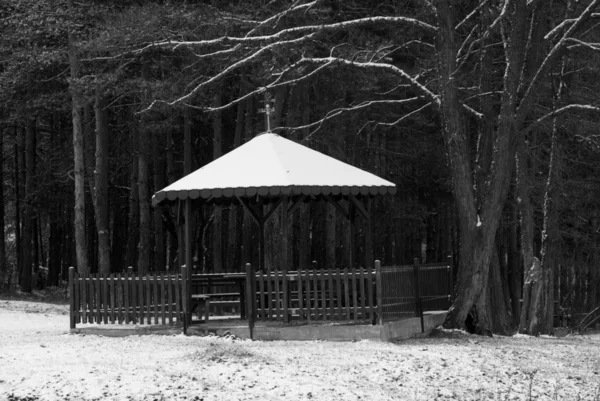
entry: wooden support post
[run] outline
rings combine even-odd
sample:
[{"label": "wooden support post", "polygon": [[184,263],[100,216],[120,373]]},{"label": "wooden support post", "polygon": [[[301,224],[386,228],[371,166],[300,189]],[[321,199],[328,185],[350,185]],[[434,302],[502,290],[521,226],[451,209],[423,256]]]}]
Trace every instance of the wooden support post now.
[{"label": "wooden support post", "polygon": [[283,274],[282,281],[283,285],[282,292],[283,292],[282,296],[284,320],[285,324],[289,322],[288,307],[289,296],[288,291],[288,279],[287,275],[288,267],[288,204],[289,199],[287,195],[283,195],[283,204],[281,212],[282,245],[281,253],[282,252],[281,258],[283,266]]},{"label": "wooden support post", "polygon": [[355,206],[350,200],[349,205],[349,212],[348,217],[349,215],[350,229],[350,240],[349,259],[349,264],[348,268],[352,268],[354,265],[354,257],[356,238],[356,234],[355,217],[356,213],[355,212]]},{"label": "wooden support post", "polygon": [[375,265],[376,279],[376,288],[377,306],[376,304],[377,312],[377,324],[383,325],[383,315],[382,317],[383,309],[383,298],[382,283],[381,268],[381,264],[379,260],[376,260],[374,264]]},{"label": "wooden support post", "polygon": [[265,273],[265,224],[264,202],[261,198],[258,209],[258,214],[259,236],[259,270]]},{"label": "wooden support post", "polygon": [[70,312],[70,329],[76,329],[75,308],[75,278],[76,280],[75,273],[75,267],[69,267],[69,280]]},{"label": "wooden support post", "polygon": [[419,280],[419,259],[414,257],[413,272],[413,278],[414,282],[413,286],[414,290],[415,306],[415,316],[420,317],[421,323],[421,328],[424,333],[424,327],[423,314],[420,295]]},{"label": "wooden support post", "polygon": [[250,263],[246,263],[246,294],[247,300],[246,313],[248,321],[248,325],[250,334],[250,338],[253,339],[253,334],[254,322],[256,314],[256,308],[255,304],[256,300],[255,281],[256,281],[254,269]]},{"label": "wooden support post", "polygon": [[[186,302],[188,312],[191,311],[191,275],[193,267],[193,249],[192,245],[193,239],[193,229],[192,206],[192,201],[189,197],[185,199],[185,262],[187,274],[186,279],[186,296],[183,301]],[[191,323],[191,314],[187,317]]]},{"label": "wooden support post", "polygon": [[372,268],[373,256],[373,246],[372,227],[371,206],[372,200],[370,196],[366,200],[366,212],[367,214],[365,224],[365,264],[366,268]]},{"label": "wooden support post", "polygon": [[183,331],[184,335],[187,334],[189,304],[188,301],[189,297],[188,290],[188,273],[185,265],[181,267],[181,299],[182,311],[183,319],[182,317],[183,325]]},{"label": "wooden support post", "polygon": [[183,210],[182,201],[178,199],[177,214],[177,232],[178,250],[177,259],[179,268],[185,264],[185,239],[184,241],[185,234],[183,216]]}]

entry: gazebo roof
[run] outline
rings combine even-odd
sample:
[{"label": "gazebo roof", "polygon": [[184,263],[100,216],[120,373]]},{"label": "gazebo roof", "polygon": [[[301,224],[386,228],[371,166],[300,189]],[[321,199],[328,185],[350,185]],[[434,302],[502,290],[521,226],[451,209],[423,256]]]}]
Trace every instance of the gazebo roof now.
[{"label": "gazebo roof", "polygon": [[165,200],[232,197],[249,197],[258,194],[262,196],[294,195],[374,195],[395,194],[396,185],[372,174],[273,133],[268,132],[259,135],[241,146],[157,192],[153,197],[153,204],[157,204]]}]

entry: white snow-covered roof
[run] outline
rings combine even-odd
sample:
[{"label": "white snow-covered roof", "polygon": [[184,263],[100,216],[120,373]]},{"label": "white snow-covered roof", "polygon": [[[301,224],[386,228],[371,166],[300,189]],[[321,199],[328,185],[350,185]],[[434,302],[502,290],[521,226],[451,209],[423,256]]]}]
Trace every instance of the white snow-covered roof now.
[{"label": "white snow-covered roof", "polygon": [[295,195],[350,195],[376,195],[393,194],[397,191],[395,184],[372,174],[273,133],[265,133],[257,136],[243,145],[184,177],[153,195],[153,204],[157,204],[165,200],[208,198],[235,197],[233,196],[248,197],[258,194],[262,196]]}]

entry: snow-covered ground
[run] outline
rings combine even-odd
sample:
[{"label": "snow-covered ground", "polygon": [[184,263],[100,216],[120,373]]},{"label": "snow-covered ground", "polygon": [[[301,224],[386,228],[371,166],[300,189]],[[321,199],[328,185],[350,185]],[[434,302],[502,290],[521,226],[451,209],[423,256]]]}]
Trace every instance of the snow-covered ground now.
[{"label": "snow-covered ground", "polygon": [[438,332],[432,337],[392,343],[362,341],[350,343],[312,342],[262,342],[219,337],[141,336],[110,338],[69,334],[67,306],[32,302],[0,300],[0,400],[318,400],[529,400],[600,399],[600,336],[570,336],[563,338],[530,338],[525,336],[484,338],[457,332]]}]

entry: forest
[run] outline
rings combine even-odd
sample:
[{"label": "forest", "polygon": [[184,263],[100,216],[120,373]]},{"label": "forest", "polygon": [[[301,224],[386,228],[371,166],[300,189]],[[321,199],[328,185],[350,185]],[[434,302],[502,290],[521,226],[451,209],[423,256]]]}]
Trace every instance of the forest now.
[{"label": "forest", "polygon": [[[264,100],[272,95],[271,125],[276,133],[396,183],[398,192],[373,201],[371,227],[358,220],[356,231],[326,202],[307,202],[292,215],[287,262],[279,259],[280,221],[276,214],[267,226],[266,267],[346,266],[350,251],[363,264],[365,232],[371,229],[374,257],[386,265],[441,261],[451,254],[457,271],[455,295],[445,326],[463,328],[469,320],[479,333],[503,333],[516,329],[529,334],[552,333],[555,316],[573,318],[598,306],[600,281],[599,252],[600,139],[598,135],[600,103],[600,0],[271,0],[229,1],[219,0],[4,0],[0,5],[0,193],[0,287],[30,292],[43,277],[46,285],[60,285],[72,265],[80,272],[120,273],[131,266],[141,274],[178,269],[179,212],[176,207],[151,205],[151,195],[265,131]],[[247,262],[257,263],[257,229],[241,205],[203,207],[195,217],[194,268],[209,272],[237,271]]]}]

